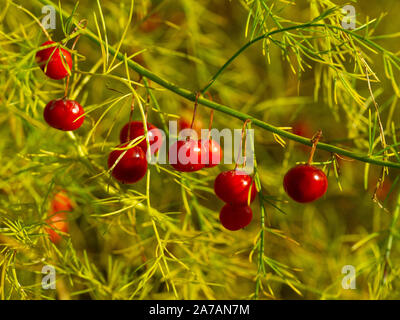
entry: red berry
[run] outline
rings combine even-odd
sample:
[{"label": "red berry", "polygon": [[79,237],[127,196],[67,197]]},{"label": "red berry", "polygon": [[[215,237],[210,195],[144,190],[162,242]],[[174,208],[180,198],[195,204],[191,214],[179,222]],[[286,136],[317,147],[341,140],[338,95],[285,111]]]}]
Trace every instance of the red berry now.
[{"label": "red berry", "polygon": [[47,123],[52,127],[60,130],[69,131],[76,130],[83,124],[85,116],[82,116],[84,113],[82,106],[77,102],[73,100],[61,99],[49,101],[44,110],[44,118]]},{"label": "red berry", "polygon": [[[312,127],[308,121],[304,120],[299,120],[292,125],[292,132],[297,135],[304,137],[311,138],[313,135],[314,131],[312,131]],[[309,152],[311,148],[311,147],[301,144],[296,144],[296,146],[302,150],[304,152]]]},{"label": "red berry", "polygon": [[[121,154],[125,153],[122,157],[118,162],[112,171],[112,176],[117,180],[123,183],[134,183],[138,181],[143,178],[146,173],[147,169],[147,163],[146,156],[143,150],[140,147],[136,146],[126,150],[116,150],[112,151],[109,155],[108,162],[108,166],[110,170],[117,161],[121,155]],[[117,147],[119,148],[123,148],[128,146],[128,142]]]},{"label": "red berry", "polygon": [[392,184],[391,180],[387,177],[385,177],[384,181],[381,185],[380,184],[378,189],[376,189],[377,187],[377,182],[373,180],[370,180],[369,187],[373,194],[375,192],[377,193],[375,194],[378,200],[383,201],[385,201],[388,196],[389,196],[389,198],[394,194],[392,193],[389,194],[392,188]]},{"label": "red berry", "polygon": [[327,190],[328,185],[328,181],[325,173],[321,170],[313,166],[305,164],[307,165],[299,165],[289,170],[286,174],[284,178],[283,185],[286,192],[292,199],[298,202],[303,203],[311,202],[323,196]]},{"label": "red berry", "polygon": [[61,235],[56,231],[60,231],[66,233],[67,233],[69,228],[68,223],[66,219],[66,215],[62,213],[57,214],[53,215],[46,221],[49,226],[50,227],[45,228],[45,230],[49,235],[50,239],[54,244],[58,244],[61,239]]},{"label": "red berry", "polygon": [[220,146],[217,142],[212,139],[208,140],[204,144],[206,150],[206,154],[208,157],[205,167],[209,168],[213,167],[217,165],[221,162],[223,154]]},{"label": "red berry", "polygon": [[[133,121],[126,124],[122,129],[120,133],[120,142],[123,143],[128,142],[140,136],[144,136],[144,130],[143,123],[139,121]],[[151,124],[147,122],[148,133],[151,150],[153,154],[159,150],[163,142],[162,133],[158,128]],[[146,154],[147,148],[147,143],[146,139],[137,145],[142,148]]]},{"label": "red berry", "polygon": [[[192,119],[189,120],[189,118],[185,116],[183,116],[179,118],[178,123],[178,130],[179,132],[185,129],[190,129],[191,127],[191,125]],[[201,135],[201,130],[203,126],[203,122],[199,119],[196,119],[193,125],[192,131],[193,130],[196,132],[198,137],[202,136]]]},{"label": "red berry", "polygon": [[194,140],[191,139],[187,140],[180,140],[175,143],[170,147],[169,152],[169,161],[171,165],[175,170],[185,172],[190,172],[197,171],[205,167],[205,164],[202,163],[202,156],[206,151],[200,140]]},{"label": "red berry", "polygon": [[73,206],[70,199],[69,198],[65,192],[61,191],[57,193],[56,193],[52,200],[50,209],[51,213],[66,212],[71,211],[73,210]]},{"label": "red berry", "polygon": [[253,202],[256,196],[256,189],[254,181],[252,183],[252,177],[244,172],[236,170],[221,172],[217,177],[214,184],[214,189],[217,196],[222,200],[227,203],[238,205],[247,205],[249,192],[251,192],[250,203]]},{"label": "red berry", "polygon": [[[67,50],[54,46],[49,48],[40,50],[36,54],[36,60],[41,68],[45,73],[49,77],[53,79],[58,80],[62,79],[69,75],[69,73],[72,69],[72,58],[70,54]],[[46,41],[40,46],[47,46],[56,43],[53,41]]]},{"label": "red berry", "polygon": [[236,231],[245,227],[251,222],[253,214],[251,208],[246,205],[242,206],[227,204],[221,209],[219,217],[221,224],[227,229],[232,231]]},{"label": "red berry", "polygon": [[45,228],[45,231],[50,235],[50,239],[53,243],[58,244],[61,239],[61,235],[56,231],[60,231],[65,233],[68,232],[67,212],[73,210],[72,204],[69,198],[65,192],[62,191],[55,194],[51,202],[49,217],[46,222],[50,226]]},{"label": "red berry", "polygon": [[301,120],[303,121],[298,121],[293,124],[292,127],[292,132],[297,135],[310,138],[313,136],[313,132],[310,125],[307,121]]},{"label": "red berry", "polygon": [[179,131],[182,130],[190,128],[190,121],[188,119],[184,118],[180,117],[182,118],[179,118],[178,123],[178,129]]}]

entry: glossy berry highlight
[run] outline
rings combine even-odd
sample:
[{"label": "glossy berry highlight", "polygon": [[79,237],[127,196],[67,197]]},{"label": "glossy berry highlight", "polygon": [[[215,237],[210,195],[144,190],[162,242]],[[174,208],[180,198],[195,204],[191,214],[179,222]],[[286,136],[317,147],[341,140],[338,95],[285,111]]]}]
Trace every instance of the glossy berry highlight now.
[{"label": "glossy berry highlight", "polygon": [[187,140],[180,140],[176,142],[170,147],[169,152],[169,161],[171,165],[175,170],[183,172],[190,172],[197,171],[205,167],[205,165],[202,160],[202,155],[206,153],[206,151],[203,145],[200,140],[194,140],[191,139]]},{"label": "glossy berry highlight", "polygon": [[203,143],[205,148],[206,156],[207,158],[205,164],[205,168],[209,168],[214,167],[220,163],[222,159],[223,153],[220,146],[215,140],[211,139],[208,140]]},{"label": "glossy berry highlight", "polygon": [[219,217],[221,224],[227,229],[231,231],[236,231],[241,229],[247,226],[251,222],[253,215],[251,208],[246,205],[242,206],[227,204],[221,209]]},{"label": "glossy berry highlight", "polygon": [[214,190],[217,196],[222,200],[227,203],[238,205],[248,205],[249,192],[250,194],[250,203],[253,202],[256,196],[256,187],[254,181],[252,181],[252,177],[244,172],[236,170],[221,172],[217,177],[214,183]]},{"label": "glossy berry highlight", "polygon": [[307,165],[299,165],[289,170],[286,174],[284,178],[283,185],[286,192],[292,199],[298,202],[302,203],[306,203],[314,201],[320,198],[326,193],[328,185],[328,181],[325,173],[321,170],[311,165],[305,164]]},{"label": "glossy berry highlight", "polygon": [[52,127],[60,130],[67,131],[72,131],[78,129],[83,123],[85,118],[83,109],[81,105],[77,102],[73,100],[63,99],[57,99],[49,102],[46,106],[44,110],[44,118],[47,123]]},{"label": "glossy berry highlight", "polygon": [[[123,143],[128,142],[138,137],[145,135],[143,123],[139,121],[133,121],[126,124],[122,129],[120,133],[120,142]],[[147,128],[151,151],[152,154],[156,153],[161,147],[163,142],[163,139],[161,131],[153,125],[147,122]],[[137,145],[142,148],[146,154],[147,148],[147,142],[145,138],[143,141]]]},{"label": "glossy berry highlight", "polygon": [[[36,54],[36,60],[40,67],[47,76],[55,80],[59,80],[64,78],[69,75],[72,69],[72,58],[69,52],[64,49],[55,46],[40,50]],[[46,41],[40,46],[48,46],[56,43],[53,41]]]},{"label": "glossy berry highlight", "polygon": [[[147,163],[146,156],[142,148],[136,146],[130,148],[126,150],[116,150],[112,151],[109,155],[108,162],[108,168],[110,169],[116,164],[112,171],[112,176],[117,180],[122,183],[131,184],[136,182],[140,180],[145,176],[147,169]],[[128,146],[128,142],[117,147],[123,149]],[[123,153],[125,153],[122,157],[117,163],[117,161]]]}]

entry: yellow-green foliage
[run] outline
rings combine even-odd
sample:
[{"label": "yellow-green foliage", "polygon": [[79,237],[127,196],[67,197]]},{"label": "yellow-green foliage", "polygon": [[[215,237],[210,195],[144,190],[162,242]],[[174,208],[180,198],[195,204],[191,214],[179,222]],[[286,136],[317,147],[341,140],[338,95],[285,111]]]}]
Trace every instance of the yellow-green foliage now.
[{"label": "yellow-green foliage", "polygon": [[[344,30],[341,25],[343,1],[313,0],[305,1],[236,0],[228,1],[191,0],[82,1],[75,7],[75,1],[23,0],[0,0],[0,299],[390,299],[399,299],[399,234],[398,221],[400,202],[398,180],[400,162],[398,137],[399,57],[399,0],[352,2],[357,14],[357,30]],[[215,109],[214,128],[240,129],[245,119],[252,117],[251,128],[255,129],[257,199],[252,205],[254,219],[245,230],[230,233],[219,224],[218,213],[223,204],[213,193],[213,181],[218,173],[234,166],[223,165],[196,173],[181,174],[164,165],[150,166],[145,178],[135,185],[121,185],[111,178],[107,168],[107,155],[118,143],[119,130],[129,119],[133,100],[134,106],[133,118],[144,121],[147,110],[149,121],[162,128],[170,121],[192,112],[195,92],[210,92],[214,102],[209,102],[205,93],[199,101],[197,116],[207,128],[210,109]],[[44,4],[53,4],[57,10],[57,28],[51,37],[70,48],[78,35],[79,39],[72,53],[75,62],[69,85],[69,96],[79,101],[87,112],[83,127],[74,133],[61,132],[47,126],[41,115],[48,100],[63,97],[65,82],[47,79],[35,62],[35,53],[46,38],[39,24]],[[290,127],[298,121],[307,121],[310,132],[323,129],[323,139],[314,161],[329,173],[328,193],[317,202],[305,205],[296,204],[285,195],[282,185],[283,174],[296,163],[307,160],[309,140],[290,133]],[[51,197],[60,189],[66,190],[76,207],[68,216],[70,231],[58,246],[51,243],[45,230]],[[44,290],[41,286],[43,265],[53,265],[57,272],[57,290]],[[342,267],[351,264],[357,269],[356,290],[342,289]],[[82,19],[87,19],[87,27],[74,29]],[[375,190],[376,186],[389,189],[385,196]]]}]

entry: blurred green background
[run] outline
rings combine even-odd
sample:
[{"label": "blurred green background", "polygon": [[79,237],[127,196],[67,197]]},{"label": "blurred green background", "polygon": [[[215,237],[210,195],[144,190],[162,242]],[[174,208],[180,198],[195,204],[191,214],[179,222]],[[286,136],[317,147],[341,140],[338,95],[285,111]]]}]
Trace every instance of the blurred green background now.
[{"label": "blurred green background", "polygon": [[[100,46],[82,34],[77,44],[70,93],[88,112],[84,125],[73,135],[48,127],[41,116],[46,102],[63,96],[64,82],[47,79],[35,63],[34,54],[45,37],[31,16],[13,4],[19,4],[40,19],[42,4],[38,1],[0,1],[0,162],[0,298],[7,299],[375,299],[399,299],[399,288],[398,169],[391,169],[372,200],[382,168],[349,159],[338,159],[337,175],[332,163],[320,164],[329,174],[329,186],[327,194],[315,203],[303,205],[290,200],[283,191],[282,180],[287,170],[299,162],[307,160],[309,148],[285,139],[284,148],[269,131],[255,127],[255,149],[265,208],[264,254],[260,254],[261,211],[259,198],[252,205],[254,219],[245,230],[230,233],[219,224],[218,213],[223,204],[213,193],[213,181],[220,171],[232,169],[233,165],[223,165],[191,174],[178,175],[165,165],[150,167],[150,178],[133,185],[120,185],[106,173],[108,152],[118,144],[119,131],[129,119],[131,99],[126,84],[126,70],[123,64],[113,70],[112,77],[104,75],[105,57]],[[205,86],[218,69],[241,47],[250,40],[252,27],[259,23],[254,36],[276,28],[275,18],[285,26],[311,20],[334,5],[343,6],[345,1],[271,1],[135,0],[133,14],[129,25],[130,0],[117,1],[80,1],[73,20],[88,19],[87,27],[115,48],[128,28],[120,50],[129,56],[144,49],[134,60],[155,74],[194,92]],[[295,129],[295,133],[311,138],[315,131],[323,129],[323,142],[368,155],[372,138],[376,153],[381,149],[375,111],[366,81],[349,76],[350,87],[364,99],[361,104],[355,103],[356,96],[338,85],[336,102],[333,97],[339,72],[302,54],[304,70],[300,69],[294,52],[299,45],[277,35],[281,47],[271,41],[259,42],[245,51],[224,71],[210,90],[213,100],[278,127]],[[373,21],[358,32],[397,56],[400,51],[398,39],[400,2],[395,0],[350,2],[356,9],[358,27]],[[373,52],[357,41],[357,46],[380,81],[371,83],[389,145],[395,145],[399,112],[397,97],[381,52]],[[75,207],[68,217],[70,232],[58,246],[50,242],[44,228],[52,195],[59,189],[66,190]],[[161,113],[150,100],[148,120],[161,128],[164,120],[192,117],[193,103],[151,82]],[[302,45],[314,47],[325,58],[342,55],[341,64],[349,74],[362,74],[364,70],[357,69],[358,53],[333,39],[328,50],[325,35],[315,39],[307,30],[292,32]],[[41,269],[47,263],[57,269],[57,290],[43,290]],[[243,122],[215,111],[214,128],[241,129]],[[356,290],[344,290],[342,269],[347,264],[356,268]],[[211,110],[199,104],[196,118],[206,129]],[[57,14],[57,29],[51,34],[54,41],[66,38]],[[333,158],[329,152],[317,151],[315,161],[328,163]],[[76,1],[59,1],[63,11],[72,12]],[[339,10],[322,22],[341,21]],[[146,100],[146,90],[138,86],[137,93]],[[139,75],[131,70],[130,79],[138,81]],[[132,118],[141,120],[137,106]],[[257,22],[255,12],[266,20]],[[399,162],[393,154],[389,160]]]}]

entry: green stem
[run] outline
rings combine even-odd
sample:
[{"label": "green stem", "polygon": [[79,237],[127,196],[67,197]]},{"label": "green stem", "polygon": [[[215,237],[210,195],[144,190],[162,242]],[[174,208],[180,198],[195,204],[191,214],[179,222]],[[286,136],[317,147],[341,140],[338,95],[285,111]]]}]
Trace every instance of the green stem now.
[{"label": "green stem", "polygon": [[[250,119],[252,124],[283,137],[305,145],[312,146],[311,140],[294,134],[278,128],[251,116],[223,105],[200,97],[197,102],[202,105],[244,121]],[[130,68],[139,74],[149,79],[163,87],[193,102],[196,100],[196,93],[180,87],[173,83],[160,77],[132,60],[126,62]],[[364,162],[387,167],[400,168],[400,163],[385,161],[363,154],[350,151],[331,145],[319,142],[317,146],[318,149],[334,153]],[[328,27],[334,29],[338,29],[365,41],[375,48],[383,52],[386,52],[384,48],[348,30],[342,29],[338,27],[321,24],[306,23],[301,25],[292,26],[284,29],[280,29],[270,32],[268,36],[281,32],[308,27]],[[100,45],[103,40],[99,40],[93,32],[86,28],[83,33],[93,42]],[[43,4],[52,5],[61,14],[66,18],[70,16],[63,10],[59,10],[58,6],[54,5],[52,1],[48,0],[36,0]],[[244,46],[240,51],[241,52],[255,42],[265,38],[265,34],[253,40]],[[118,51],[117,59],[124,62],[124,55]],[[108,50],[110,54],[115,55],[116,51],[113,47],[108,46]],[[230,59],[231,61],[225,67],[234,60],[238,53],[237,53]],[[222,70],[217,74],[221,74]]]},{"label": "green stem", "polygon": [[396,224],[397,224],[400,212],[400,193],[397,198],[396,206],[395,210],[389,229],[389,235],[387,241],[385,252],[384,261],[384,270],[382,276],[382,283],[385,279],[388,266],[389,267],[391,251],[392,250],[394,233],[395,232]]},{"label": "green stem", "polygon": [[201,91],[202,95],[203,94],[208,90],[218,77],[236,58],[244,51],[249,47],[255,43],[261,40],[269,37],[277,33],[298,29],[304,28],[312,26],[320,26],[318,25],[314,25],[310,23],[305,23],[307,24],[303,24],[289,27],[272,31],[268,33],[262,35],[250,41],[242,47],[223,65],[212,78],[209,82]]},{"label": "green stem", "polygon": [[[299,29],[304,29],[308,27],[326,27],[328,28],[342,31],[364,42],[383,53],[389,53],[384,48],[366,38],[355,33],[349,30],[344,29],[336,26],[325,24],[320,24],[307,23],[279,29],[264,34],[250,41],[242,47],[221,67],[216,73],[205,87],[201,91],[202,95],[208,90],[218,77],[238,56],[249,47],[255,43],[271,36],[278,33],[285,32],[292,30]],[[400,59],[396,56],[391,54],[390,57],[400,63]]]},{"label": "green stem", "polygon": [[[256,301],[259,297],[259,293],[262,279],[260,278],[265,276],[264,259],[264,241],[265,233],[264,235],[265,225],[265,209],[262,197],[262,192],[260,189],[259,193],[260,207],[261,208],[260,213],[261,211],[260,220],[261,228],[259,237],[258,260],[257,278],[256,283],[255,293],[255,297]],[[258,174],[256,172],[257,176],[258,181],[259,179]]]}]

